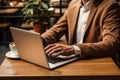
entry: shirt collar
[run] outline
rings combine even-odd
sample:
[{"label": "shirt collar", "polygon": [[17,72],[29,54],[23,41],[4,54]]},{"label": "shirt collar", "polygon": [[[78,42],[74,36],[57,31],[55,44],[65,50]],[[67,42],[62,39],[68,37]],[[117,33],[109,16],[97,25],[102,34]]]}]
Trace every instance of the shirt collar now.
[{"label": "shirt collar", "polygon": [[89,0],[84,6],[81,0],[79,2],[81,7],[84,7],[86,11],[87,10],[90,10],[92,6],[93,2],[93,0]]}]

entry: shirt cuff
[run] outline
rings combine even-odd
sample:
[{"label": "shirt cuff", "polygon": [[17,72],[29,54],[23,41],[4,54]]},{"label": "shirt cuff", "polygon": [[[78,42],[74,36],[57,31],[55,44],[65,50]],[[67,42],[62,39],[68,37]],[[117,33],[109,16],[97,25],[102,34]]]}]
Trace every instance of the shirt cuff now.
[{"label": "shirt cuff", "polygon": [[75,55],[80,55],[81,54],[81,50],[78,46],[74,45],[73,46],[75,50]]}]

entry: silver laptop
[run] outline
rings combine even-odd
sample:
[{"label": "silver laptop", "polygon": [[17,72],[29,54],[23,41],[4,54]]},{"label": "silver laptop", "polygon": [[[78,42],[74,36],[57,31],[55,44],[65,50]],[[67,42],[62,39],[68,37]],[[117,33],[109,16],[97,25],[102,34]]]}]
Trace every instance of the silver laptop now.
[{"label": "silver laptop", "polygon": [[59,56],[56,58],[54,58],[46,56],[44,49],[43,43],[41,37],[41,35],[39,33],[33,32],[26,30],[21,29],[12,27],[10,27],[10,28],[12,35],[14,41],[18,52],[19,53],[19,57],[24,60],[30,62],[41,66],[46,68],[51,69],[58,67],[65,64],[79,59],[79,57],[77,57],[74,55],[69,56],[67,57],[63,56]]}]

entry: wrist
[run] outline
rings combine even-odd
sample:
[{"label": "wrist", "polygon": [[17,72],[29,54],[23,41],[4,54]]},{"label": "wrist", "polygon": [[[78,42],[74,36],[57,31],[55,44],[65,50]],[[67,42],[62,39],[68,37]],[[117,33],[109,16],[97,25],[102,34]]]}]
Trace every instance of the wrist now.
[{"label": "wrist", "polygon": [[80,55],[81,53],[81,51],[79,47],[75,45],[73,45],[73,46],[75,50],[75,55]]}]

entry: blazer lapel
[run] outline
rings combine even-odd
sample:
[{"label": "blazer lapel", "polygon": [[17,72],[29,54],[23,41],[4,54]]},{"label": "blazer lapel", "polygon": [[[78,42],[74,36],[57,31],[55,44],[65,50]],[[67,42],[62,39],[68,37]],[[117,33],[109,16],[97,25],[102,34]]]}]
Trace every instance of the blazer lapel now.
[{"label": "blazer lapel", "polygon": [[85,35],[87,31],[90,26],[90,22],[91,23],[94,16],[97,10],[95,5],[93,5],[89,15],[88,19],[85,30]]},{"label": "blazer lapel", "polygon": [[73,20],[72,18],[73,22],[72,20],[73,23],[71,24],[72,26],[73,27],[69,28],[70,29],[69,33],[70,31],[69,35],[70,33],[69,38],[69,43],[72,44],[72,42],[75,32],[76,24],[78,19],[80,7],[80,3],[78,3],[80,2],[76,3],[76,5],[74,9],[75,9],[72,15],[73,16],[74,14]]}]

